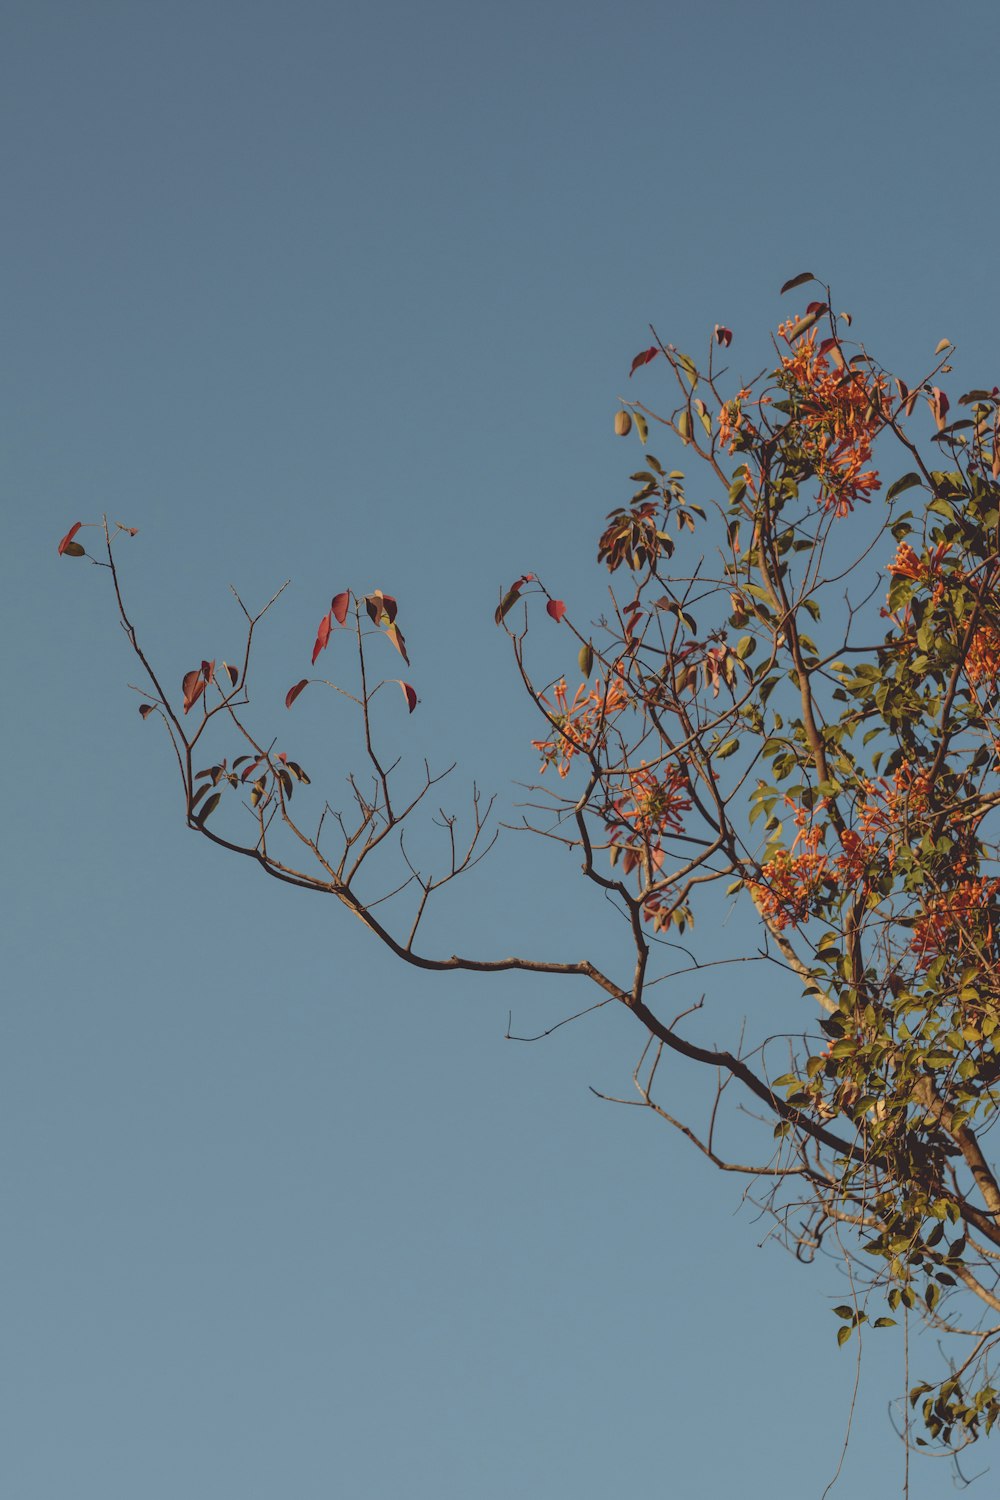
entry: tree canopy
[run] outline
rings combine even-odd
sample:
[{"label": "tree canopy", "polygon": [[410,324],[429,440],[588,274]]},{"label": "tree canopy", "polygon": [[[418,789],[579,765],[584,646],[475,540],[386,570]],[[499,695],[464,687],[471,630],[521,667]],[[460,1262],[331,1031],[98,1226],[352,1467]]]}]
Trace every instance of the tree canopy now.
[{"label": "tree canopy", "polygon": [[[522,827],[566,849],[565,875],[617,909],[623,956],[612,975],[584,953],[480,956],[424,946],[424,916],[435,895],[486,857],[497,835],[491,804],[475,787],[465,814],[442,813],[444,858],[433,864],[418,821],[437,807],[443,772],[427,764],[415,777],[398,752],[419,701],[396,597],[341,586],[318,622],[309,673],[288,686],[284,709],[252,695],[255,638],[265,610],[245,613],[245,642],[237,662],[205,658],[170,685],[126,604],[119,546],[135,529],[103,520],[89,551],[77,521],[58,544],[61,556],[91,559],[108,572],[121,622],[144,673],[139,713],[168,733],[189,828],[279,880],[338,899],[404,962],[430,971],[533,972],[580,978],[593,1004],[623,1006],[644,1033],[633,1101],[678,1129],[716,1167],[742,1176],[788,1248],[802,1261],[833,1248],[847,1266],[851,1296],[836,1308],[842,1344],[865,1325],[900,1328],[906,1345],[917,1320],[935,1330],[941,1356],[922,1345],[907,1360],[917,1374],[901,1410],[907,1443],[957,1449],[992,1429],[1000,1408],[991,1368],[1000,1338],[1000,1175],[987,1146],[1000,1098],[1000,875],[996,815],[1000,807],[1000,388],[952,386],[954,348],[945,341],[905,380],[881,366],[817,278],[804,273],[785,283],[793,310],[737,377],[738,337],[717,325],[697,360],[657,336],[633,360],[613,430],[640,449],[631,496],[608,515],[596,551],[612,582],[606,614],[588,621],[530,572],[500,590],[495,617],[539,722],[532,752],[539,772]],[[323,685],[348,701],[356,715],[358,762],[343,809],[324,800],[304,766],[277,747],[274,718]],[[679,1118],[658,1086],[658,1066],[668,1052],[705,1075],[703,1117]],[[750,1016],[711,1010],[714,993],[738,961],[762,965],[768,981]],[[689,1010],[671,1014],[671,978],[701,970],[718,1042],[708,1040]],[[532,665],[538,628],[561,631],[564,673],[541,681]],[[753,913],[755,942],[727,953],[721,931],[734,903]],[[767,987],[801,998],[800,1022],[777,1030],[768,1012]],[[352,643],[352,675],[318,676],[337,635]]]}]

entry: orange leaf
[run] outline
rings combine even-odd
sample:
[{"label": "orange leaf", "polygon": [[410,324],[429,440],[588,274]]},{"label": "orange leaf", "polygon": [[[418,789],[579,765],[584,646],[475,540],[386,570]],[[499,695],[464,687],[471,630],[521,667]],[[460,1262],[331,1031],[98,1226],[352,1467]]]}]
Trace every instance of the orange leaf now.
[{"label": "orange leaf", "polygon": [[206,684],[199,671],[194,670],[187,673],[182,680],[183,700],[183,711],[186,715],[198,700],[204,691]]},{"label": "orange leaf", "polygon": [[564,602],[560,600],[549,600],[546,606],[546,611],[549,616],[558,623],[561,621],[566,611],[566,606]]},{"label": "orange leaf", "polygon": [[403,658],[407,665],[410,665],[409,658],[406,650],[404,637],[396,624],[390,623],[386,629],[386,633],[389,639]]}]

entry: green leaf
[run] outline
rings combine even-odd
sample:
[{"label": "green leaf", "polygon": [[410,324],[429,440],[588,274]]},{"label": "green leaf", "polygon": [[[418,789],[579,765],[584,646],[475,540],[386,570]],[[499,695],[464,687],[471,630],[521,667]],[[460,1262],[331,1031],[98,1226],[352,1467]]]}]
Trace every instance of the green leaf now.
[{"label": "green leaf", "polygon": [[208,817],[215,811],[221,800],[221,793],[215,791],[204,803],[197,816],[196,821],[199,826],[203,826]]},{"label": "green leaf", "polygon": [[887,503],[914,486],[922,483],[921,475],[912,471],[907,473],[893,483],[886,492],[885,499]]},{"label": "green leaf", "polygon": [[685,354],[678,352],[676,357],[677,361],[687,378],[692,388],[692,390],[696,388],[698,381],[697,369],[692,359]]},{"label": "green leaf", "polygon": [[782,285],[779,295],[783,295],[788,291],[806,283],[816,280],[815,276],[811,273],[801,273],[788,280]]},{"label": "green leaf", "polygon": [[495,622],[499,625],[508,613],[518,601],[520,597],[520,587],[516,586],[510,589],[503,597],[495,613]]},{"label": "green leaf", "polygon": [[851,1326],[845,1325],[838,1330],[837,1337],[838,1346],[843,1346],[851,1337],[852,1330]]}]

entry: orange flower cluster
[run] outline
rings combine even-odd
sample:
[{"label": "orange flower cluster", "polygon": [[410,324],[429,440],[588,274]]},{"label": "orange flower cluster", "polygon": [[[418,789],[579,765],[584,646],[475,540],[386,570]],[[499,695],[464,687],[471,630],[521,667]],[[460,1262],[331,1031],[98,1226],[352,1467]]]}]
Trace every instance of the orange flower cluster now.
[{"label": "orange flower cluster", "polygon": [[[899,543],[895,558],[886,568],[890,574],[928,583],[938,583],[943,576],[943,563],[953,544],[945,542],[939,543],[923,561],[910,545],[904,541]],[[956,581],[960,581],[964,575],[960,569],[952,575]]]},{"label": "orange flower cluster", "polygon": [[[952,544],[944,542],[938,544],[923,560],[908,543],[900,542],[893,562],[886,568],[890,574],[934,586],[930,602],[935,606],[941,601],[946,589],[946,576],[942,565]],[[966,656],[965,671],[970,684],[982,683],[990,689],[995,688],[1000,674],[1000,626],[986,623],[975,632]],[[960,583],[969,576],[961,569],[954,569],[947,577],[951,582]],[[982,592],[988,593],[991,585],[987,584]]]},{"label": "orange flower cluster", "polygon": [[722,405],[719,415],[719,443],[727,447],[730,454],[735,452],[742,433],[749,436],[753,430],[743,413],[742,403],[750,398],[752,392],[747,388],[742,388],[736,397]]},{"label": "orange flower cluster", "polygon": [[647,850],[654,867],[659,868],[663,861],[662,840],[670,831],[680,831],[684,814],[691,806],[683,771],[671,764],[650,769],[643,761],[640,766],[626,771],[627,784],[611,802],[607,815],[607,830],[612,844],[623,848],[623,868],[626,875],[638,866]]},{"label": "orange flower cluster", "polygon": [[[831,893],[844,882],[854,887],[867,876],[872,861],[877,855],[877,847],[870,839],[861,837],[855,830],[846,829],[840,834],[841,852],[832,858],[818,849],[826,830],[821,826],[807,827],[810,815],[805,808],[797,807],[793,818],[799,830],[790,850],[779,850],[761,868],[762,880],[747,882],[762,914],[780,930],[790,926],[796,927],[810,915],[817,898],[825,887]],[[785,797],[786,806],[796,807],[789,797]],[[799,844],[804,845],[802,853],[794,853]]]},{"label": "orange flower cluster", "polygon": [[555,766],[559,776],[564,779],[569,773],[571,763],[576,754],[587,753],[603,742],[607,721],[629,704],[629,695],[623,681],[613,680],[605,689],[602,684],[587,693],[586,683],[582,682],[570,704],[565,679],[561,679],[552,690],[554,705],[542,695],[541,699],[557,731],[557,738],[550,740],[536,740],[531,743],[544,757],[540,769],[542,773],[550,766]]},{"label": "orange flower cluster", "polygon": [[927,810],[929,803],[930,782],[926,773],[916,769],[906,760],[895,771],[891,788],[884,778],[864,782],[864,791],[868,800],[859,809],[858,818],[862,832],[874,850],[876,835],[888,842],[888,862],[891,870],[900,833],[910,820],[917,819]]},{"label": "orange flower cluster", "polygon": [[905,577],[917,581],[921,580],[925,574],[925,569],[914,549],[905,541],[899,543],[894,561],[887,565],[887,572],[895,576]]},{"label": "orange flower cluster", "polygon": [[863,839],[854,829],[845,829],[840,836],[843,853],[835,861],[838,877],[856,885],[865,877],[873,859],[877,856],[877,846],[871,840]]},{"label": "orange flower cluster", "polygon": [[[871,462],[873,441],[881,426],[881,399],[887,388],[884,376],[870,377],[853,368],[845,371],[832,368],[813,330],[797,341],[791,354],[782,358],[779,380],[784,388],[798,397],[798,420],[801,430],[801,446],[823,487],[823,505],[840,517],[849,513],[858,499],[866,499],[881,486],[878,472],[866,466]],[[788,340],[795,325],[795,320],[780,326],[778,332]]]},{"label": "orange flower cluster", "polygon": [[1000,629],[992,625],[988,625],[976,630],[967,654],[965,664],[965,672],[970,683],[974,684],[982,682],[992,689],[996,686],[998,675],[1000,675]]},{"label": "orange flower cluster", "polygon": [[760,410],[772,403],[772,397],[765,395],[751,401],[752,393],[749,388],[741,388],[735,397],[724,403],[719,413],[719,430],[718,439],[721,445],[727,446],[730,454],[734,453],[742,446],[760,436],[759,431],[750,420],[744,409],[744,404],[748,402]]},{"label": "orange flower cluster", "polygon": [[957,955],[969,950],[977,957],[992,946],[994,937],[995,897],[1000,888],[1000,879],[986,881],[978,877],[959,881],[954,888],[930,899],[922,915],[915,923],[911,947],[916,954],[919,968],[926,968],[938,954],[945,952]]},{"label": "orange flower cluster", "polygon": [[[942,565],[952,544],[945,542],[939,543],[923,560],[907,542],[900,542],[893,563],[888,564],[887,570],[891,575],[910,579],[933,587],[931,602],[933,607],[938,606],[946,591],[946,579],[953,583],[959,583],[966,577],[962,569],[955,569],[947,576]],[[910,611],[907,605],[902,621],[896,621],[901,625],[910,620]]]},{"label": "orange flower cluster", "polygon": [[[779,850],[761,867],[762,881],[748,883],[761,914],[779,930],[783,930],[790,925],[796,927],[809,916],[814,901],[829,874],[827,857],[813,846],[798,855],[788,850]],[[814,837],[818,840],[818,829]]]}]

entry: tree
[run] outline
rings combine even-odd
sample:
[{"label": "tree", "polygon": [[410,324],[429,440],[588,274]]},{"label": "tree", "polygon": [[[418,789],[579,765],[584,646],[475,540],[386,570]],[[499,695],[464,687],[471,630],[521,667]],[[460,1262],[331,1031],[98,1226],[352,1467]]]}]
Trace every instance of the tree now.
[{"label": "tree", "polygon": [[[970,389],[953,406],[939,380],[951,373],[952,345],[941,343],[928,371],[912,384],[891,376],[857,343],[827,289],[779,327],[763,373],[740,384],[723,365],[734,336],[717,325],[701,365],[658,337],[633,360],[629,379],[656,362],[671,392],[663,409],[623,399],[614,430],[644,448],[632,498],[609,515],[597,553],[613,577],[610,614],[588,626],[528,573],[503,593],[495,613],[539,722],[540,781],[524,826],[569,850],[578,871],[620,914],[629,978],[616,980],[587,959],[438,955],[423,948],[421,923],[433,896],[480,861],[494,842],[490,808],[474,788],[468,821],[444,815],[448,858],[437,874],[415,853],[411,825],[442,777],[428,766],[412,787],[382,748],[375,699],[387,686],[412,715],[420,700],[406,678],[373,679],[373,638],[382,636],[409,668],[395,597],[339,591],[316,629],[312,667],[339,631],[353,642],[355,678],[326,684],[355,707],[366,773],[350,777],[351,810],[318,807],[307,772],[252,723],[249,685],[256,629],[269,608],[245,616],[245,648],[238,664],[203,659],[171,694],[143,646],[124,600],[116,546],[133,528],[99,522],[104,547],[91,559],[108,571],[122,625],[145,676],[140,715],[161,720],[173,745],[188,828],[280,881],[335,897],[404,962],[424,969],[573,975],[632,1014],[646,1036],[632,1100],[676,1128],[718,1168],[744,1176],[786,1245],[804,1260],[833,1245],[848,1269],[851,1299],[836,1308],[841,1344],[866,1322],[878,1329],[918,1317],[939,1335],[945,1363],[907,1392],[902,1425],[906,1441],[957,1449],[991,1429],[1000,1408],[990,1369],[1000,1343],[1000,1174],[986,1152],[1000,1097],[1000,859],[994,826],[1000,803],[1000,389]],[[737,1020],[725,1046],[701,1040],[688,1012],[668,1020],[658,999],[679,947],[696,969],[755,961],[804,1001],[801,1023],[781,1034],[764,1018]],[[577,655],[579,682],[536,683],[529,661],[529,619],[541,605]],[[655,1089],[665,1051],[706,1072],[705,1125],[674,1117]],[[750,906],[759,937],[731,957],[720,953],[719,925],[734,902]],[[685,473],[665,467],[648,446],[653,432],[700,464],[702,504],[688,498]],[[757,1145],[732,1158],[735,1097]],[[77,522],[58,545],[61,556],[87,557]],[[885,486],[875,465],[876,444],[904,471]],[[321,679],[303,676],[286,692],[286,710]],[[377,888],[369,877],[395,860]],[[781,292],[816,282],[802,274]]]}]

